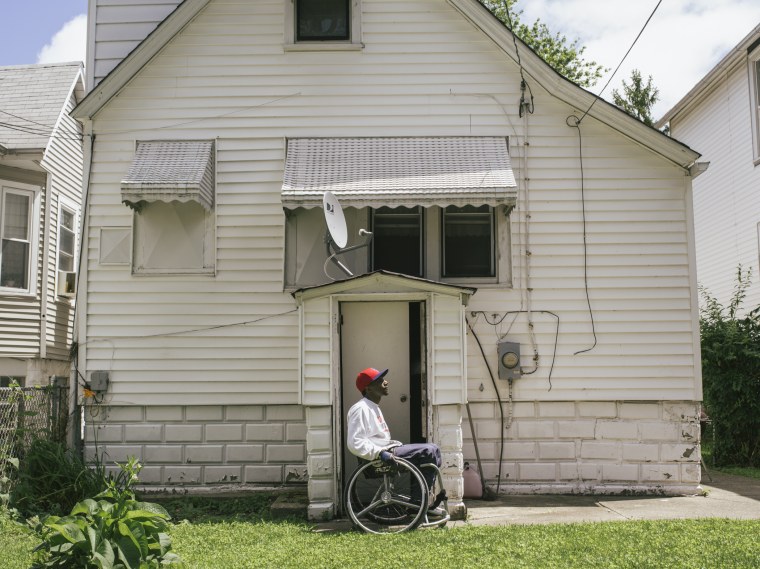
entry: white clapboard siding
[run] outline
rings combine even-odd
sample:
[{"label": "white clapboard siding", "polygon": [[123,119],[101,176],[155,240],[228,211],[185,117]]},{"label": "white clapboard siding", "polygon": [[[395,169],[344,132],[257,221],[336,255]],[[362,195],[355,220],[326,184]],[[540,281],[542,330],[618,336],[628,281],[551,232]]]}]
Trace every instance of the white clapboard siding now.
[{"label": "white clapboard siding", "polygon": [[86,66],[93,71],[88,74],[88,90],[98,83],[125,57],[144,39],[155,29],[158,24],[180,4],[182,0],[95,0],[90,2],[93,12],[90,17],[95,21],[96,33],[88,35],[89,47],[89,60]]},{"label": "white clapboard siding", "polygon": [[[555,344],[555,320],[537,312],[533,318],[539,357],[538,370],[515,383],[514,397],[528,399],[692,399],[697,392],[688,241],[687,175],[680,169],[589,116],[582,122],[587,246],[585,272],[578,132],[566,125],[567,116],[584,112],[559,101],[531,80],[536,112],[528,117],[529,148],[526,163],[523,122],[517,113],[520,77],[517,66],[443,0],[362,0],[363,50],[348,52],[294,52],[282,50],[284,2],[214,0],[94,118],[96,140],[91,185],[87,296],[87,370],[112,370],[113,400],[146,404],[263,403],[298,403],[303,373],[303,403],[330,404],[323,396],[329,363],[323,353],[330,331],[312,324],[315,314],[305,310],[300,327],[293,298],[283,291],[284,219],[280,197],[286,137],[413,136],[508,136],[519,192],[518,206],[511,216],[514,289],[484,284],[472,298],[465,311],[496,314],[527,309],[524,287],[531,286],[531,308],[559,314],[560,330],[549,391],[549,371]],[[98,265],[100,227],[132,227],[132,212],[120,203],[119,182],[132,160],[136,140],[175,139],[217,139],[216,273],[214,277],[133,277],[128,266]],[[450,298],[439,297],[447,306],[433,321],[431,359],[436,403],[462,403],[463,348],[452,344],[462,311]],[[526,371],[532,366],[533,348],[524,313],[512,327],[488,325],[482,316],[473,321],[495,371],[497,337],[504,334],[521,344]],[[467,339],[468,397],[494,399],[495,395],[476,344]],[[573,355],[594,342],[585,286],[586,272],[598,345],[588,353]],[[524,256],[526,203],[530,202],[530,272]],[[299,362],[299,333],[316,347]],[[256,324],[209,329],[263,316],[273,316]]]},{"label": "white clapboard siding", "polygon": [[431,379],[432,403],[436,405],[453,404],[462,404],[466,402],[465,385],[462,379],[466,375],[463,339],[463,311],[461,299],[455,296],[432,294],[431,299],[430,325],[431,329],[430,363]]},{"label": "white clapboard siding", "polygon": [[745,59],[722,75],[716,87],[700,101],[675,117],[671,122],[671,133],[702,153],[701,161],[710,162],[709,169],[694,180],[694,217],[698,281],[725,306],[730,302],[736,283],[737,269],[740,263],[745,270],[751,268],[753,279],[744,302],[744,309],[749,310],[760,305],[760,191],[760,168],[754,165],[750,103],[750,78]]},{"label": "white clapboard siding", "polygon": [[331,357],[332,343],[331,324],[333,320],[331,312],[331,303],[329,297],[321,297],[305,301],[302,306],[302,315],[301,330],[303,345],[302,351],[303,405],[332,405],[331,380]]},{"label": "white clapboard siding", "polygon": [[67,360],[73,339],[74,300],[64,297],[58,297],[56,292],[58,237],[58,228],[61,198],[80,208],[80,215],[77,221],[77,230],[81,227],[83,148],[81,125],[68,115],[76,104],[75,92],[73,90],[66,103],[46,150],[43,165],[51,174],[50,203],[50,221],[48,265],[48,279],[45,287],[47,307],[47,313],[45,329],[46,357],[52,359]]}]

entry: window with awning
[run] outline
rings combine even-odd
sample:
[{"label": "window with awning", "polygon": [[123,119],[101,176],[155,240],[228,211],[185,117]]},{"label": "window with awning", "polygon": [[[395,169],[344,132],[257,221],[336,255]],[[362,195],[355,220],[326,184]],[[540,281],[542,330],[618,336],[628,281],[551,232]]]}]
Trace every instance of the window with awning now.
[{"label": "window with awning", "polygon": [[516,184],[505,137],[391,137],[387,138],[297,138],[288,140],[282,195],[283,206],[287,209],[321,207],[324,191],[330,191],[338,197],[344,207],[372,207],[489,206],[514,205],[516,201]]},{"label": "window with awning", "polygon": [[214,221],[215,187],[215,161],[214,142],[209,140],[174,141],[138,141],[133,160],[121,183],[121,201],[134,210],[133,274],[213,274],[215,266],[215,225]]},{"label": "window with awning", "polygon": [[134,158],[127,173],[121,182],[121,201],[133,209],[139,209],[146,204],[159,201],[168,203],[177,201],[181,203],[196,202],[208,211],[214,207],[214,141],[138,141]]},{"label": "window with awning", "polygon": [[509,212],[516,202],[517,192],[506,139],[502,137],[427,137],[423,138],[354,138],[290,139],[288,143],[282,195],[283,206],[287,213],[285,276],[286,286],[307,286],[342,277],[338,271],[330,274],[324,235],[325,225],[320,211],[324,192],[329,191],[336,195],[344,208],[349,234],[349,246],[359,242],[358,227],[366,228],[374,233],[371,246],[344,255],[355,274],[376,270],[386,270],[434,280],[478,283],[509,283]]}]

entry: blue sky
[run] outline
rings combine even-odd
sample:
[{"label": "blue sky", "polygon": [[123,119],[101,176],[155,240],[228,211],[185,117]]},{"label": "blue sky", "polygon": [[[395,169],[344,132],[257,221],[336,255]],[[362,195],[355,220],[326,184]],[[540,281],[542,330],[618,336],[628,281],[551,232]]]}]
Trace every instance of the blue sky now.
[{"label": "blue sky", "polygon": [[[3,0],[2,16],[0,20],[0,66],[38,63],[38,56],[45,46],[50,44],[55,35],[62,29],[64,25],[80,14],[86,14],[88,0]],[[59,53],[75,53],[74,50],[59,51]],[[86,33],[86,25],[82,30],[82,34]],[[84,46],[84,37],[81,44]],[[81,59],[85,58],[82,52]]]},{"label": "blue sky", "polygon": [[[660,101],[653,109],[654,116],[659,117],[667,111],[760,22],[760,0],[664,0],[645,31],[603,95],[608,100],[612,100],[612,89],[620,89],[622,79],[628,80],[632,69],[639,69],[644,77],[651,75],[660,91]],[[553,32],[564,34],[571,40],[577,38],[586,48],[584,58],[597,62],[613,72],[659,0],[518,0],[518,9],[523,9],[523,21],[531,22],[539,17]],[[3,10],[0,22],[0,66],[59,61],[84,60],[87,0],[3,0]],[[598,93],[610,77],[604,76],[592,90]]]}]

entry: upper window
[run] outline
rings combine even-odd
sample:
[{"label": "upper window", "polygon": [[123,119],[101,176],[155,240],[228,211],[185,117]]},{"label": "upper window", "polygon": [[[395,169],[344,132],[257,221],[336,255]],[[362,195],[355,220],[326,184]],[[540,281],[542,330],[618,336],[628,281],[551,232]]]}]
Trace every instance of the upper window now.
[{"label": "upper window", "polygon": [[349,0],[296,0],[296,41],[341,41],[350,39],[350,15]]},{"label": "upper window", "polygon": [[753,151],[753,155],[755,166],[760,165],[760,48],[756,48],[749,56],[750,64],[749,72],[750,80],[750,99],[752,123]]},{"label": "upper window", "polygon": [[0,194],[0,235],[2,239],[2,247],[0,251],[0,288],[8,292],[30,293],[32,289],[33,272],[32,261],[34,257],[33,239],[35,223],[33,213],[35,209],[35,195],[32,191],[6,187],[2,187]]},{"label": "upper window", "polygon": [[361,0],[285,0],[285,49],[289,51],[310,50],[361,50]]},{"label": "upper window", "polygon": [[58,246],[57,263],[58,267],[56,291],[59,296],[74,296],[76,289],[76,278],[77,272],[76,251],[78,208],[72,204],[62,203],[59,210],[58,223]]}]

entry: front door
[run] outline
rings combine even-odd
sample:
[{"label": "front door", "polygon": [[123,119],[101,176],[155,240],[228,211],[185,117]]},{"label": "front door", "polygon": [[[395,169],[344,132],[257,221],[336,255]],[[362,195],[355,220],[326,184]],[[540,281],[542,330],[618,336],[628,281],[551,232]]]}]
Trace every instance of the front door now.
[{"label": "front door", "polygon": [[380,404],[392,438],[405,443],[421,441],[424,425],[424,401],[423,346],[421,302],[342,302],[340,306],[341,318],[342,415],[344,427],[342,434],[344,480],[357,466],[357,460],[346,449],[345,418],[349,408],[362,397],[354,384],[357,373],[370,366],[380,370],[387,368],[390,393]]}]

